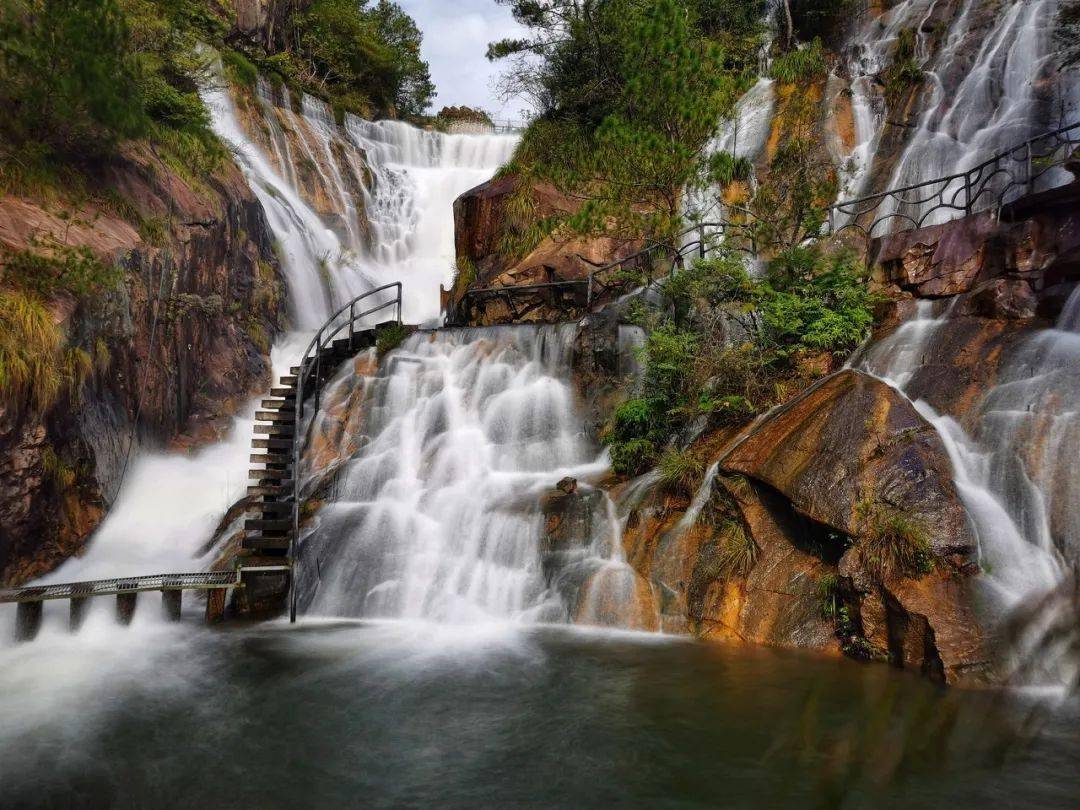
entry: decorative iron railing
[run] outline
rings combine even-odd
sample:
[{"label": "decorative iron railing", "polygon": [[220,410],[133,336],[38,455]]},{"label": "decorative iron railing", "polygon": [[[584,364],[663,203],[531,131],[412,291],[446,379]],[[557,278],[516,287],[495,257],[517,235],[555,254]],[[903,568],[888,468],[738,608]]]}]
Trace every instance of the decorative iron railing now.
[{"label": "decorative iron railing", "polygon": [[896,231],[911,230],[988,210],[999,210],[1021,196],[1061,185],[1054,175],[1078,160],[1076,154],[1080,146],[1080,121],[1053,131],[1039,135],[1000,153],[967,171],[838,203],[828,209],[827,235],[835,235],[847,229],[858,229],[871,238]]},{"label": "decorative iron railing", "polygon": [[[694,253],[703,258],[718,241],[717,230],[720,236],[732,225],[724,222],[705,222],[696,224],[679,234],[676,241],[681,246],[675,249],[671,244],[655,243],[620,259],[592,270],[583,278],[519,285],[497,286],[469,289],[456,301],[447,302],[446,325],[462,325],[467,322],[473,305],[488,300],[503,300],[514,314],[516,301],[541,299],[546,296],[550,302],[556,296],[569,294],[578,310],[589,311],[594,305],[607,300],[632,287],[651,282],[664,275],[670,275],[683,265],[686,257]],[[666,267],[666,272],[657,272]]]}]

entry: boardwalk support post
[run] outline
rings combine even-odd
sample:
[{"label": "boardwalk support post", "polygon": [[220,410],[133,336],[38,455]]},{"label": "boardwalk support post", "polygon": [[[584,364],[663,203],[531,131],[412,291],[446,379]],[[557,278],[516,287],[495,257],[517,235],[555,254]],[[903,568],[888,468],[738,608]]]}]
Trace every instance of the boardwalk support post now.
[{"label": "boardwalk support post", "polygon": [[216,588],[207,591],[207,598],[205,619],[207,624],[214,624],[219,623],[224,620],[226,600],[226,589],[222,588]]},{"label": "boardwalk support post", "polygon": [[182,591],[178,589],[174,590],[162,590],[162,610],[164,618],[168,621],[176,622],[181,620],[182,596]]},{"label": "boardwalk support post", "polygon": [[71,597],[69,605],[69,629],[71,633],[76,633],[80,630],[88,611],[90,603],[89,597]]},{"label": "boardwalk support post", "polygon": [[42,622],[43,610],[43,603],[39,601],[33,602],[22,602],[17,604],[15,637],[17,641],[31,641],[37,636]]},{"label": "boardwalk support post", "polygon": [[136,591],[125,593],[118,593],[116,596],[116,616],[118,623],[125,626],[130,624],[133,618],[135,612],[138,592]]}]

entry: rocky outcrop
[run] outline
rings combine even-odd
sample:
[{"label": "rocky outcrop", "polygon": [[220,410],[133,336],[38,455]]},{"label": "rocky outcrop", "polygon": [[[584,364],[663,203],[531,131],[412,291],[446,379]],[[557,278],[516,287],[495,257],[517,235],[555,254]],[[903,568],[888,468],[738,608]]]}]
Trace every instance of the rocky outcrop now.
[{"label": "rocky outcrop", "polygon": [[1003,209],[997,218],[990,211],[931,227],[899,233],[874,240],[870,249],[878,282],[896,287],[917,297],[946,297],[972,292],[974,309],[987,317],[1026,318],[1039,314],[1051,318],[1064,300],[1063,286],[1080,279],[1080,221],[1075,214],[1080,201],[1080,184],[1076,183],[1026,197]]},{"label": "rocky outcrop", "polygon": [[171,169],[143,145],[126,146],[119,160],[98,167],[88,182],[92,188],[108,189],[123,205],[89,202],[73,207],[9,196],[0,200],[0,246],[5,251],[27,250],[45,242],[90,249],[101,261],[122,267],[122,282],[116,289],[83,295],[57,293],[48,304],[69,345],[95,357],[95,369],[82,389],[62,396],[43,411],[10,401],[0,411],[0,580],[15,584],[44,573],[79,550],[115,497],[129,458],[138,446],[187,445],[216,436],[228,415],[255,389],[266,385],[270,341],[283,324],[284,288],[263,213],[238,170],[227,163],[211,177],[196,178]]},{"label": "rocky outcrop", "polygon": [[950,461],[938,434],[902,395],[878,380],[851,369],[828,377],[757,425],[752,431],[721,459],[722,470],[744,475],[779,491],[795,508],[815,522],[851,537],[860,532],[860,505],[869,500],[882,502],[927,526],[936,554],[965,556],[976,547],[971,528],[952,481]]},{"label": "rocky outcrop", "polygon": [[[557,224],[578,210],[581,204],[547,182],[528,183],[515,174],[505,174],[461,194],[454,203],[455,241],[459,278],[467,278],[468,284],[456,283],[447,303],[452,307],[460,302],[466,290],[512,287],[587,279],[591,272],[638,251],[639,243],[607,237],[574,235],[562,232]],[[516,322],[553,322],[578,316],[587,312],[585,285],[571,290],[541,290],[528,297],[507,298],[493,294],[471,299],[461,313],[461,321],[476,325]]]}]

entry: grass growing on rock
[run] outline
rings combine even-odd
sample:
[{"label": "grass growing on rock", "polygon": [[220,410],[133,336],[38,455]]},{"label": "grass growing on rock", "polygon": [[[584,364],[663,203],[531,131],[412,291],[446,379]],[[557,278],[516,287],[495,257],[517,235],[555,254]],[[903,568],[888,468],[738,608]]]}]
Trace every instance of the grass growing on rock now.
[{"label": "grass growing on rock", "polygon": [[380,360],[387,354],[400,346],[403,341],[409,336],[409,330],[401,324],[394,324],[381,329],[378,333],[376,340],[376,350],[377,356]]},{"label": "grass growing on rock", "polygon": [[917,578],[932,572],[935,567],[935,560],[926,529],[921,522],[889,506],[870,500],[863,500],[856,506],[856,514],[860,524],[859,537],[856,544],[860,558],[870,574],[880,581],[893,577]]}]

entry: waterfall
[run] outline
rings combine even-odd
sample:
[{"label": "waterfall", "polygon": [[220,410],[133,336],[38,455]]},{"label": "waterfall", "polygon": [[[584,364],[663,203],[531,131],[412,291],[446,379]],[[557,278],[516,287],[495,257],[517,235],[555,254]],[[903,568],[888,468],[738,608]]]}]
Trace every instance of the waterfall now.
[{"label": "waterfall", "polygon": [[[864,24],[851,47],[849,63],[857,145],[849,156],[840,196],[849,198],[873,191],[869,183],[888,114],[878,83],[883,70],[889,65],[902,32],[913,31],[916,63],[922,68],[924,85],[913,132],[895,162],[881,188],[898,188],[964,172],[1044,130],[1060,126],[1073,110],[1074,93],[1056,72],[1053,33],[1060,0],[963,0],[934,56],[930,54],[927,39],[943,0],[906,0]],[[879,217],[898,212],[917,219],[932,201],[899,205],[887,199],[878,212]],[[1051,173],[1044,181],[1048,187],[1063,181],[1063,173]],[[937,211],[928,222],[944,221],[956,212]],[[950,195],[961,187],[958,181],[944,190]]]},{"label": "waterfall", "polygon": [[415,323],[433,320],[439,313],[438,285],[451,286],[455,256],[452,208],[454,200],[465,191],[491,178],[497,169],[509,161],[519,140],[517,135],[446,134],[424,131],[397,121],[368,121],[348,115],[344,126],[350,141],[362,150],[372,177],[371,185],[363,189],[371,238],[369,255],[365,257],[365,264],[380,283],[402,280],[410,292],[405,307],[405,319]]},{"label": "waterfall", "polygon": [[454,622],[535,617],[557,600],[546,588],[537,553],[543,522],[538,500],[565,476],[587,479],[607,472],[607,459],[585,436],[582,415],[577,412],[568,379],[570,355],[577,325],[442,330],[415,334],[383,361],[376,375],[366,380],[358,418],[367,442],[340,471],[331,501],[319,511],[315,529],[303,541],[301,597],[309,613],[372,617],[424,618]]},{"label": "waterfall", "polygon": [[[1080,452],[1080,354],[1080,285],[1072,293],[1055,327],[1037,332],[1025,339],[1003,360],[995,385],[986,392],[968,420],[968,431],[953,417],[937,413],[924,401],[915,401],[916,407],[939,431],[953,464],[957,488],[976,526],[984,582],[998,607],[1005,611],[1053,588],[1065,574],[1064,560],[1080,560],[1080,479],[1075,464]],[[923,361],[922,355],[940,329],[948,329],[948,311],[934,318],[929,302],[922,302],[916,317],[868,352],[861,366],[904,392],[912,390],[914,375]]]},{"label": "waterfall", "polygon": [[[281,107],[265,84],[260,84],[254,105],[241,109],[220,82],[202,91],[216,132],[230,147],[238,165],[264,209],[285,276],[293,331],[279,338],[270,356],[275,379],[296,363],[313,330],[344,300],[386,280],[404,281],[405,318],[430,318],[438,314],[438,283],[451,279],[453,250],[452,201],[457,194],[490,177],[513,150],[515,136],[444,136],[395,122],[369,123],[351,117],[345,129],[337,128],[325,106],[313,99],[303,99],[302,114],[292,112],[286,95]],[[115,505],[89,542],[85,555],[69,560],[41,581],[55,581],[202,569],[213,561],[201,554],[220,517],[245,491],[252,430],[258,398],[243,408],[223,441],[192,453],[149,453],[133,459]],[[396,227],[393,250],[384,251],[380,242]],[[303,176],[312,170],[319,176],[317,194]],[[376,248],[368,249],[361,235],[371,230]],[[368,168],[348,162],[366,157]],[[365,211],[382,218],[368,223]],[[371,184],[358,184],[370,172]]]}]

